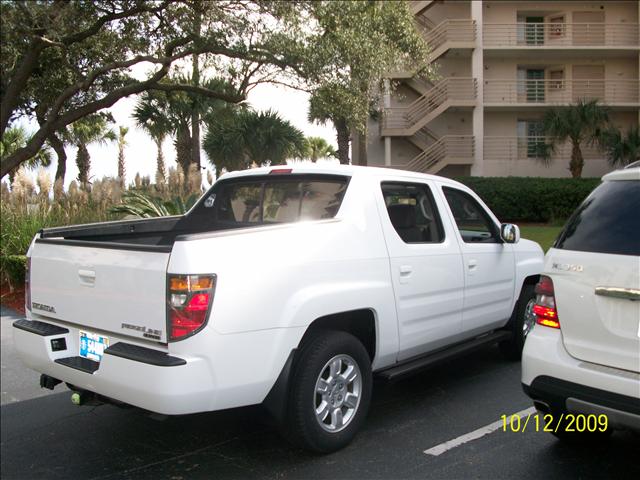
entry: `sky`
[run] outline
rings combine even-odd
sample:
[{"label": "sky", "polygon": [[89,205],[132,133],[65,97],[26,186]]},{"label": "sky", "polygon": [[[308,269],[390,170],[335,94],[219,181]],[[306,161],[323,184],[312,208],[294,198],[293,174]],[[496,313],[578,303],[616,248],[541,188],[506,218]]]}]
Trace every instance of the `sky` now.
[{"label": "sky", "polygon": [[[260,84],[249,93],[247,102],[260,111],[270,109],[277,111],[283,119],[287,120],[307,136],[317,136],[325,138],[329,143],[337,147],[335,133],[332,125],[323,126],[309,123],[307,117],[309,94],[280,85]],[[126,137],[127,145],[125,150],[126,172],[126,181],[129,185],[138,173],[142,176],[150,176],[153,182],[156,170],[156,148],[150,137],[137,127],[130,116],[138,97],[132,96],[120,100],[110,109],[115,121],[115,131],[120,126],[130,127]],[[88,149],[91,157],[91,167],[90,176],[95,179],[117,175],[117,141],[106,145],[90,145]],[[65,189],[77,176],[78,170],[75,164],[76,148],[67,147],[67,167],[65,179]],[[168,167],[175,167],[175,151],[170,137],[164,141],[163,149]],[[52,179],[55,177],[57,162],[53,153],[53,164],[47,169]],[[205,153],[202,152],[203,165],[209,165]],[[36,172],[31,172],[35,179]]]}]

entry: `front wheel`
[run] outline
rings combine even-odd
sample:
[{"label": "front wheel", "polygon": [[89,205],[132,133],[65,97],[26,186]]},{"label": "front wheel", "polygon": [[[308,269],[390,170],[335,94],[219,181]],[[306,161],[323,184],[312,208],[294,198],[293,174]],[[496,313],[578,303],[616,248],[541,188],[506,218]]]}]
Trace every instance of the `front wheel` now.
[{"label": "front wheel", "polygon": [[363,423],[370,405],[372,382],[371,361],[366,350],[360,341],[348,333],[335,331],[318,332],[302,349],[294,373],[287,430],[293,443],[316,452],[327,453],[341,449],[351,441]]},{"label": "front wheel", "polygon": [[524,284],[510,325],[512,333],[512,338],[499,344],[500,350],[506,358],[513,360],[520,360],[526,338],[535,324],[536,319],[533,310],[536,298],[535,289],[534,285],[528,284]]}]

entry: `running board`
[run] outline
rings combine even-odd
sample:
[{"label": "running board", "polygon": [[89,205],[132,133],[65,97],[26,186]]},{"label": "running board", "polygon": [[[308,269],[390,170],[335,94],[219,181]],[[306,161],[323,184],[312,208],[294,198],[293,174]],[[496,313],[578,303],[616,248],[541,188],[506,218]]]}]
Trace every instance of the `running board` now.
[{"label": "running board", "polygon": [[398,364],[380,371],[376,372],[377,376],[386,380],[394,380],[414,373],[420,371],[428,369],[453,358],[465,355],[484,346],[505,340],[509,340],[513,333],[509,331],[501,330],[465,342],[421,357]]}]

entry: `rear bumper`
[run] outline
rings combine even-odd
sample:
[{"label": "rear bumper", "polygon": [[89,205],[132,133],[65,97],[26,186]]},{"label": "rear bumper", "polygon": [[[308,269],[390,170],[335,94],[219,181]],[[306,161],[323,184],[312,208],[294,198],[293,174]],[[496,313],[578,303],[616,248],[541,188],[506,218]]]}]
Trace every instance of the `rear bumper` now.
[{"label": "rear bumper", "polygon": [[635,373],[582,361],[570,356],[563,345],[561,331],[539,326],[535,326],[526,341],[522,359],[522,384],[525,392],[539,408],[585,414],[607,414],[610,425],[640,430],[640,375]]},{"label": "rear bumper", "polygon": [[[185,414],[217,410],[261,403],[273,385],[291,349],[285,350],[283,343],[298,342],[298,332],[281,332],[276,329],[267,331],[234,335],[219,335],[210,329],[176,345],[175,352],[149,348],[131,343],[132,339],[120,338],[108,333],[111,343],[99,364],[78,357],[78,329],[69,325],[57,325],[51,322],[40,322],[58,329],[38,332],[44,325],[15,325],[21,321],[14,323],[14,340],[16,352],[26,365],[36,371],[88,391],[153,412],[170,415]],[[64,338],[67,349],[55,351],[51,341]],[[278,355],[280,344],[285,352],[281,359]]]},{"label": "rear bumper", "polygon": [[[116,355],[105,354],[97,369],[91,373],[88,369],[76,368],[69,365],[75,362],[65,360],[79,359],[77,345],[70,332],[51,335],[43,335],[14,327],[15,348],[22,361],[29,367],[39,372],[86,390],[158,413],[167,414],[180,414],[212,410],[213,373],[203,358],[182,358],[184,364],[171,366],[159,366]],[[63,351],[53,351],[51,339],[65,338],[67,348]]]}]

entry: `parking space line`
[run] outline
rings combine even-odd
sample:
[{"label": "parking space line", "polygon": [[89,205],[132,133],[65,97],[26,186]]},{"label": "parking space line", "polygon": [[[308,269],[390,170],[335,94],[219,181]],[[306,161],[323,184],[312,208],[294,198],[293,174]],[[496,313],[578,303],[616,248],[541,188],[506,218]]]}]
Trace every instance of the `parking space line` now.
[{"label": "parking space line", "polygon": [[[424,451],[425,454],[435,456],[439,456],[447,451],[466,443],[480,438],[497,430],[503,426],[503,420],[499,420],[490,424],[473,431],[460,436],[454,439],[440,444]],[[536,410],[533,406],[527,409],[508,416],[509,418],[514,415],[521,418],[536,413]]]}]

